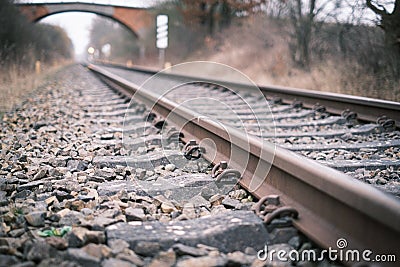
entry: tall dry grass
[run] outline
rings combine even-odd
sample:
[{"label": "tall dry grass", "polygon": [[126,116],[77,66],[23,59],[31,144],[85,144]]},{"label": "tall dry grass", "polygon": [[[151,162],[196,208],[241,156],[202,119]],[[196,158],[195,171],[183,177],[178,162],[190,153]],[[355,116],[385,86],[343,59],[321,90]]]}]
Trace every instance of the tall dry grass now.
[{"label": "tall dry grass", "polygon": [[62,67],[72,63],[72,61],[66,60],[62,60],[54,63],[45,65],[41,63],[40,73],[36,73],[34,66],[24,67],[16,64],[12,64],[6,68],[3,67],[0,73],[0,118],[4,112],[8,112],[21,103],[30,95],[54,73]]},{"label": "tall dry grass", "polygon": [[356,63],[346,66],[346,63],[342,68],[341,75],[341,85],[342,93],[348,93],[354,95],[362,96],[393,101],[400,102],[400,77],[396,78],[391,75],[388,75],[384,73],[385,72],[376,74],[369,72],[365,71],[364,67]]}]

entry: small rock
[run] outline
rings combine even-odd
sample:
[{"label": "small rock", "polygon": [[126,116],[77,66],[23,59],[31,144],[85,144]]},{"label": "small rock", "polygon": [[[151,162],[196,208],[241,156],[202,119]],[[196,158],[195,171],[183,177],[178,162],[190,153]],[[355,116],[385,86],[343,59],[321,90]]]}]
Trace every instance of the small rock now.
[{"label": "small rock", "polygon": [[237,206],[241,204],[241,202],[239,200],[230,198],[229,197],[225,197],[227,198],[223,199],[222,204],[227,208],[233,209]]},{"label": "small rock", "polygon": [[19,262],[17,257],[10,255],[4,255],[0,254],[0,262],[1,266],[10,266],[16,264],[20,263]]},{"label": "small rock", "polygon": [[72,172],[77,171],[85,171],[88,167],[88,163],[84,161],[78,160],[69,160],[67,164],[67,168]]},{"label": "small rock", "polygon": [[87,221],[82,225],[88,227],[94,230],[101,231],[103,231],[104,230],[106,226],[117,223],[118,222],[124,222],[125,220],[125,216],[121,214],[121,215],[118,216],[114,218],[107,218],[103,216],[99,216],[94,218],[95,219],[91,221]]},{"label": "small rock", "polygon": [[57,200],[61,202],[64,200],[71,199],[75,198],[70,194],[64,191],[58,190],[57,190],[53,192],[53,195],[56,196]]},{"label": "small rock", "polygon": [[176,260],[176,256],[174,251],[168,251],[164,252],[160,252],[151,262],[148,266],[151,267],[171,267],[175,264]]},{"label": "small rock", "polygon": [[50,197],[45,200],[45,201],[47,205],[51,205],[53,202],[57,201],[57,200],[56,196],[52,196]]},{"label": "small rock", "polygon": [[101,231],[91,231],[85,228],[81,227],[74,227],[71,232],[68,233],[66,237],[67,241],[68,241],[69,247],[81,247],[88,243],[102,244],[105,243],[106,237],[105,238],[105,233]]},{"label": "small rock", "polygon": [[7,213],[3,215],[2,220],[3,218],[4,222],[9,223],[15,220],[15,215],[10,211],[8,212]]},{"label": "small rock", "polygon": [[67,234],[66,237],[68,244],[69,247],[81,247],[86,244],[87,240],[87,234],[89,231],[88,229],[80,227],[73,227],[72,231]]},{"label": "small rock", "polygon": [[211,211],[211,215],[215,215],[223,213],[230,211],[227,209],[222,205],[217,205],[219,206],[215,206]]},{"label": "small rock", "polygon": [[227,265],[230,266],[247,266],[251,264],[256,258],[257,257],[253,256],[247,255],[242,252],[238,251],[234,251],[236,252],[228,253],[227,256]]},{"label": "small rock", "polygon": [[[45,202],[45,200],[49,198],[52,194],[51,192],[47,192],[43,193],[37,193],[36,196],[36,200],[38,201]],[[42,189],[40,189],[36,192],[38,192]]]},{"label": "small rock", "polygon": [[203,207],[200,208],[199,216],[201,217],[210,215],[211,213],[207,208]]},{"label": "small rock", "polygon": [[257,253],[257,252],[254,248],[250,247],[246,247],[244,251],[246,253],[244,254],[251,255],[256,255]]},{"label": "small rock", "polygon": [[146,217],[144,212],[143,209],[139,208],[134,208],[128,207],[130,208],[125,209],[125,214],[127,221],[141,221],[145,220]]},{"label": "small rock", "polygon": [[119,259],[111,258],[103,261],[101,266],[104,267],[132,267],[132,264],[130,262]]},{"label": "small rock", "polygon": [[[12,265],[12,267],[34,267],[37,265],[33,262],[31,261],[28,261],[24,262]],[[44,267],[41,265],[42,264],[38,265],[38,267]],[[1,263],[1,259],[0,261]],[[41,264],[42,262],[43,262],[42,260]],[[49,266],[48,264],[47,266]]]},{"label": "small rock", "polygon": [[289,242],[293,237],[298,236],[298,231],[296,228],[292,227],[284,227],[280,228],[277,228],[273,229],[268,238],[270,242],[270,243],[274,244],[285,243]]},{"label": "small rock", "polygon": [[66,203],[65,207],[75,211],[80,211],[85,207],[85,203],[81,200],[74,200],[76,201],[68,202]]},{"label": "small rock", "polygon": [[219,194],[215,194],[217,195],[213,195],[209,200],[209,202],[210,202],[212,206],[217,206],[222,204],[222,201],[224,198],[225,197]]},{"label": "small rock", "polygon": [[137,243],[137,245],[133,248],[134,252],[140,255],[147,256],[154,256],[160,249],[160,245],[156,242],[141,241]]},{"label": "small rock", "polygon": [[4,191],[0,191],[0,207],[5,206],[7,206],[8,205],[8,201],[6,197],[7,194],[8,193]]},{"label": "small rock", "polygon": [[298,236],[293,236],[288,242],[288,244],[295,248],[296,249],[300,248],[301,242],[300,237]]},{"label": "small rock", "polygon": [[188,219],[193,219],[197,217],[196,212],[196,211],[195,207],[193,203],[187,202],[189,203],[185,203],[183,207],[182,214]]},{"label": "small rock", "polygon": [[121,210],[118,208],[120,207],[116,208],[108,209],[102,212],[101,215],[102,217],[109,218],[115,218],[119,215],[121,214]]},{"label": "small rock", "polygon": [[91,181],[99,183],[104,183],[106,180],[104,178],[96,176],[90,176],[88,177],[89,181]]},{"label": "small rock", "polygon": [[376,183],[382,185],[383,185],[387,184],[387,180],[383,178],[378,178]]},{"label": "small rock", "polygon": [[211,207],[211,203],[208,201],[203,197],[199,195],[195,195],[197,196],[192,197],[189,201],[191,204],[192,202],[195,207],[207,207],[207,208]]},{"label": "small rock", "polygon": [[174,171],[176,167],[174,164],[168,164],[166,165],[165,165],[164,169],[167,171]]},{"label": "small rock", "polygon": [[44,226],[45,224],[45,220],[46,212],[38,211],[34,212],[31,212],[24,216],[27,222],[32,226],[38,227],[39,226]]},{"label": "small rock", "polygon": [[89,231],[85,233],[87,234],[86,235],[87,243],[104,244],[106,240],[106,237],[104,232],[102,231]]},{"label": "small rock", "polygon": [[52,236],[45,239],[45,241],[50,245],[55,248],[59,250],[64,250],[68,247],[68,243],[64,238]]},{"label": "small rock", "polygon": [[42,260],[39,265],[36,266],[39,267],[51,267],[55,266],[64,267],[82,267],[77,262],[65,260],[64,261],[63,257],[57,257],[59,258],[54,258],[46,259]]},{"label": "small rock", "polygon": [[[143,206],[144,205],[147,212],[147,213],[152,214],[156,213],[157,211],[157,206],[153,204],[149,204],[146,202],[142,202]],[[143,204],[144,203],[146,204]]]},{"label": "small rock", "polygon": [[163,202],[161,205],[161,210],[165,213],[170,213],[176,210],[175,206],[172,203],[168,202]]},{"label": "small rock", "polygon": [[44,184],[44,181],[42,180],[37,180],[39,181],[34,181],[27,183],[19,185],[18,188],[19,191],[26,190],[30,190],[34,188],[38,188],[39,186]]},{"label": "small rock", "polygon": [[127,251],[130,253],[122,253],[117,255],[116,258],[126,261],[127,261],[137,266],[143,266],[144,264],[143,260],[137,255],[133,251],[129,250]]},{"label": "small rock", "polygon": [[44,259],[45,259],[56,256],[56,250],[44,241],[40,241],[33,243],[26,255],[27,260],[33,261],[37,263]]},{"label": "small rock", "polygon": [[353,137],[353,134],[349,133],[346,133],[341,136],[341,138],[345,141],[349,141],[347,140],[353,139],[354,135]]},{"label": "small rock", "polygon": [[[254,204],[253,202],[242,202],[236,206],[235,205],[235,209],[240,210],[251,210]],[[248,199],[244,199],[241,201],[246,200]]]},{"label": "small rock", "polygon": [[84,251],[80,249],[74,248],[68,248],[67,253],[67,258],[70,260],[75,261],[82,266],[89,267],[98,267],[100,264],[101,259],[92,256],[88,254]]},{"label": "small rock", "polygon": [[124,250],[129,248],[129,244],[125,241],[121,239],[112,239],[114,240],[110,240],[107,242],[108,246],[112,249],[113,254],[118,254],[123,252]]},{"label": "small rock", "polygon": [[0,254],[6,254],[11,255],[15,254],[15,250],[12,248],[8,246],[4,245],[0,245]]},{"label": "small rock", "polygon": [[15,238],[18,237],[22,236],[25,232],[25,229],[21,228],[20,229],[16,229],[9,232],[8,235]]},{"label": "small rock", "polygon": [[87,216],[93,214],[93,210],[92,210],[88,208],[84,208],[79,211],[85,216]]},{"label": "small rock", "polygon": [[46,212],[48,207],[48,206],[45,201],[40,201],[36,200],[34,209],[36,210],[34,211],[39,211]]},{"label": "small rock", "polygon": [[237,189],[239,190],[235,190],[229,193],[229,197],[230,196],[235,199],[240,200],[241,200],[247,197],[247,193],[246,191],[242,189]]},{"label": "small rock", "polygon": [[114,134],[112,133],[107,133],[109,134],[105,134],[101,135],[100,139],[103,140],[110,140],[114,139]]},{"label": "small rock", "polygon": [[225,266],[227,262],[227,260],[221,257],[204,256],[202,257],[193,258],[189,258],[183,259],[178,261],[176,265],[178,267],[198,267],[217,266]]},{"label": "small rock", "polygon": [[61,219],[59,220],[59,224],[62,226],[73,226],[81,224],[81,220],[84,218],[83,214],[77,211],[66,209],[68,211],[61,213],[60,212],[57,214],[63,214],[63,216],[61,215]]},{"label": "small rock", "polygon": [[87,202],[94,200],[95,198],[94,196],[84,195],[78,195],[78,199],[82,201]]},{"label": "small rock", "polygon": [[207,255],[207,253],[205,250],[188,246],[181,244],[174,244],[172,248],[178,256],[182,256],[187,255],[195,257],[198,257]]},{"label": "small rock", "polygon": [[34,176],[32,180],[35,181],[41,179],[45,177],[47,173],[47,169],[40,169]]},{"label": "small rock", "polygon": [[53,213],[49,216],[48,215],[48,219],[53,222],[59,222],[61,218],[61,216],[59,214]]},{"label": "small rock", "polygon": [[111,249],[105,245],[99,244],[94,244],[90,243],[83,247],[81,249],[87,253],[87,254],[100,259],[107,258],[111,256]]},{"label": "small rock", "polygon": [[19,192],[14,194],[15,199],[25,199],[29,198],[32,193],[32,191],[28,190],[23,190]]},{"label": "small rock", "polygon": [[109,181],[115,178],[116,176],[114,170],[110,168],[104,168],[102,169],[97,169],[95,172],[95,176],[98,176],[103,178]]},{"label": "small rock", "polygon": [[175,219],[179,217],[182,213],[179,211],[174,211],[170,213],[171,219]]}]

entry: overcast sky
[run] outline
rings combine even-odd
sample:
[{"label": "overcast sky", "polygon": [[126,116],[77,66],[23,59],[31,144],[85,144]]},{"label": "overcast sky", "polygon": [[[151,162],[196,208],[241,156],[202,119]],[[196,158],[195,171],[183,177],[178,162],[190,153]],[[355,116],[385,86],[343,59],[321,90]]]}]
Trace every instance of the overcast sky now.
[{"label": "overcast sky", "polygon": [[91,13],[77,12],[68,12],[52,15],[41,20],[42,23],[47,23],[60,26],[65,29],[68,35],[71,39],[73,43],[76,54],[80,54],[84,53],[88,44],[89,40],[89,35],[92,21],[97,15]]}]

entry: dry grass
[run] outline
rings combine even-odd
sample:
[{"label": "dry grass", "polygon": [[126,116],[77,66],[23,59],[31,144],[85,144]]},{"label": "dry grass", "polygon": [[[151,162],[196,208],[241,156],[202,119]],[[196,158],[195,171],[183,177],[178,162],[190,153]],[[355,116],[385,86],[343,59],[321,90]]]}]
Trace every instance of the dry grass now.
[{"label": "dry grass", "polygon": [[58,62],[52,65],[41,66],[41,70],[40,74],[36,74],[34,70],[27,70],[15,65],[5,70],[2,70],[0,74],[0,115],[5,112],[9,111],[14,107],[19,104],[23,101],[37,88],[46,81],[47,77],[58,70],[62,67],[66,65],[72,63],[68,61],[61,61],[63,62]]},{"label": "dry grass", "polygon": [[[276,85],[334,92],[343,92],[341,89],[341,76],[334,63],[328,62],[312,67],[310,72],[305,71],[294,67],[290,55],[288,48],[288,34],[282,34],[282,27],[262,16],[256,16],[235,23],[212,40],[205,40],[205,44],[204,49],[199,50],[187,58],[183,59],[176,59],[172,63],[178,63],[181,61],[189,61],[204,60],[222,63],[237,69],[247,75],[257,84],[266,85]],[[219,76],[223,79],[229,79],[229,74],[220,73]],[[197,70],[186,69],[185,72],[195,75]],[[215,70],[209,70],[211,74]]]},{"label": "dry grass", "polygon": [[[357,65],[357,62],[341,62],[340,57],[314,63],[309,71],[304,70],[294,67],[288,46],[289,36],[285,31],[285,26],[279,25],[277,21],[272,21],[264,16],[255,16],[245,20],[235,21],[230,28],[225,30],[211,40],[206,38],[203,48],[186,58],[170,58],[173,64],[190,61],[212,61],[228,65],[241,71],[257,84],[266,85],[275,85],[355,95],[396,101],[400,101],[400,81],[391,81],[363,72],[363,68]],[[196,75],[199,69],[185,69],[185,73]],[[228,69],[227,73],[218,73],[218,77],[225,79],[230,78]],[[208,73],[216,75],[211,68]]]}]

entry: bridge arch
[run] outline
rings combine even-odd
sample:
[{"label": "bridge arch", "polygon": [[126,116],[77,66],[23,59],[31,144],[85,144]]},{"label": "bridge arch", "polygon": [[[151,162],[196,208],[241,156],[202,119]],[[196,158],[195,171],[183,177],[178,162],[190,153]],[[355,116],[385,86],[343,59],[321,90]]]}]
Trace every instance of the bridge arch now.
[{"label": "bridge arch", "polygon": [[144,34],[145,29],[151,27],[154,20],[152,15],[145,9],[132,8],[116,6],[109,6],[87,3],[54,3],[50,4],[17,4],[20,10],[30,21],[35,22],[40,20],[48,16],[60,13],[71,12],[85,12],[92,13],[110,18],[120,23],[132,32],[137,38],[141,38]]}]

